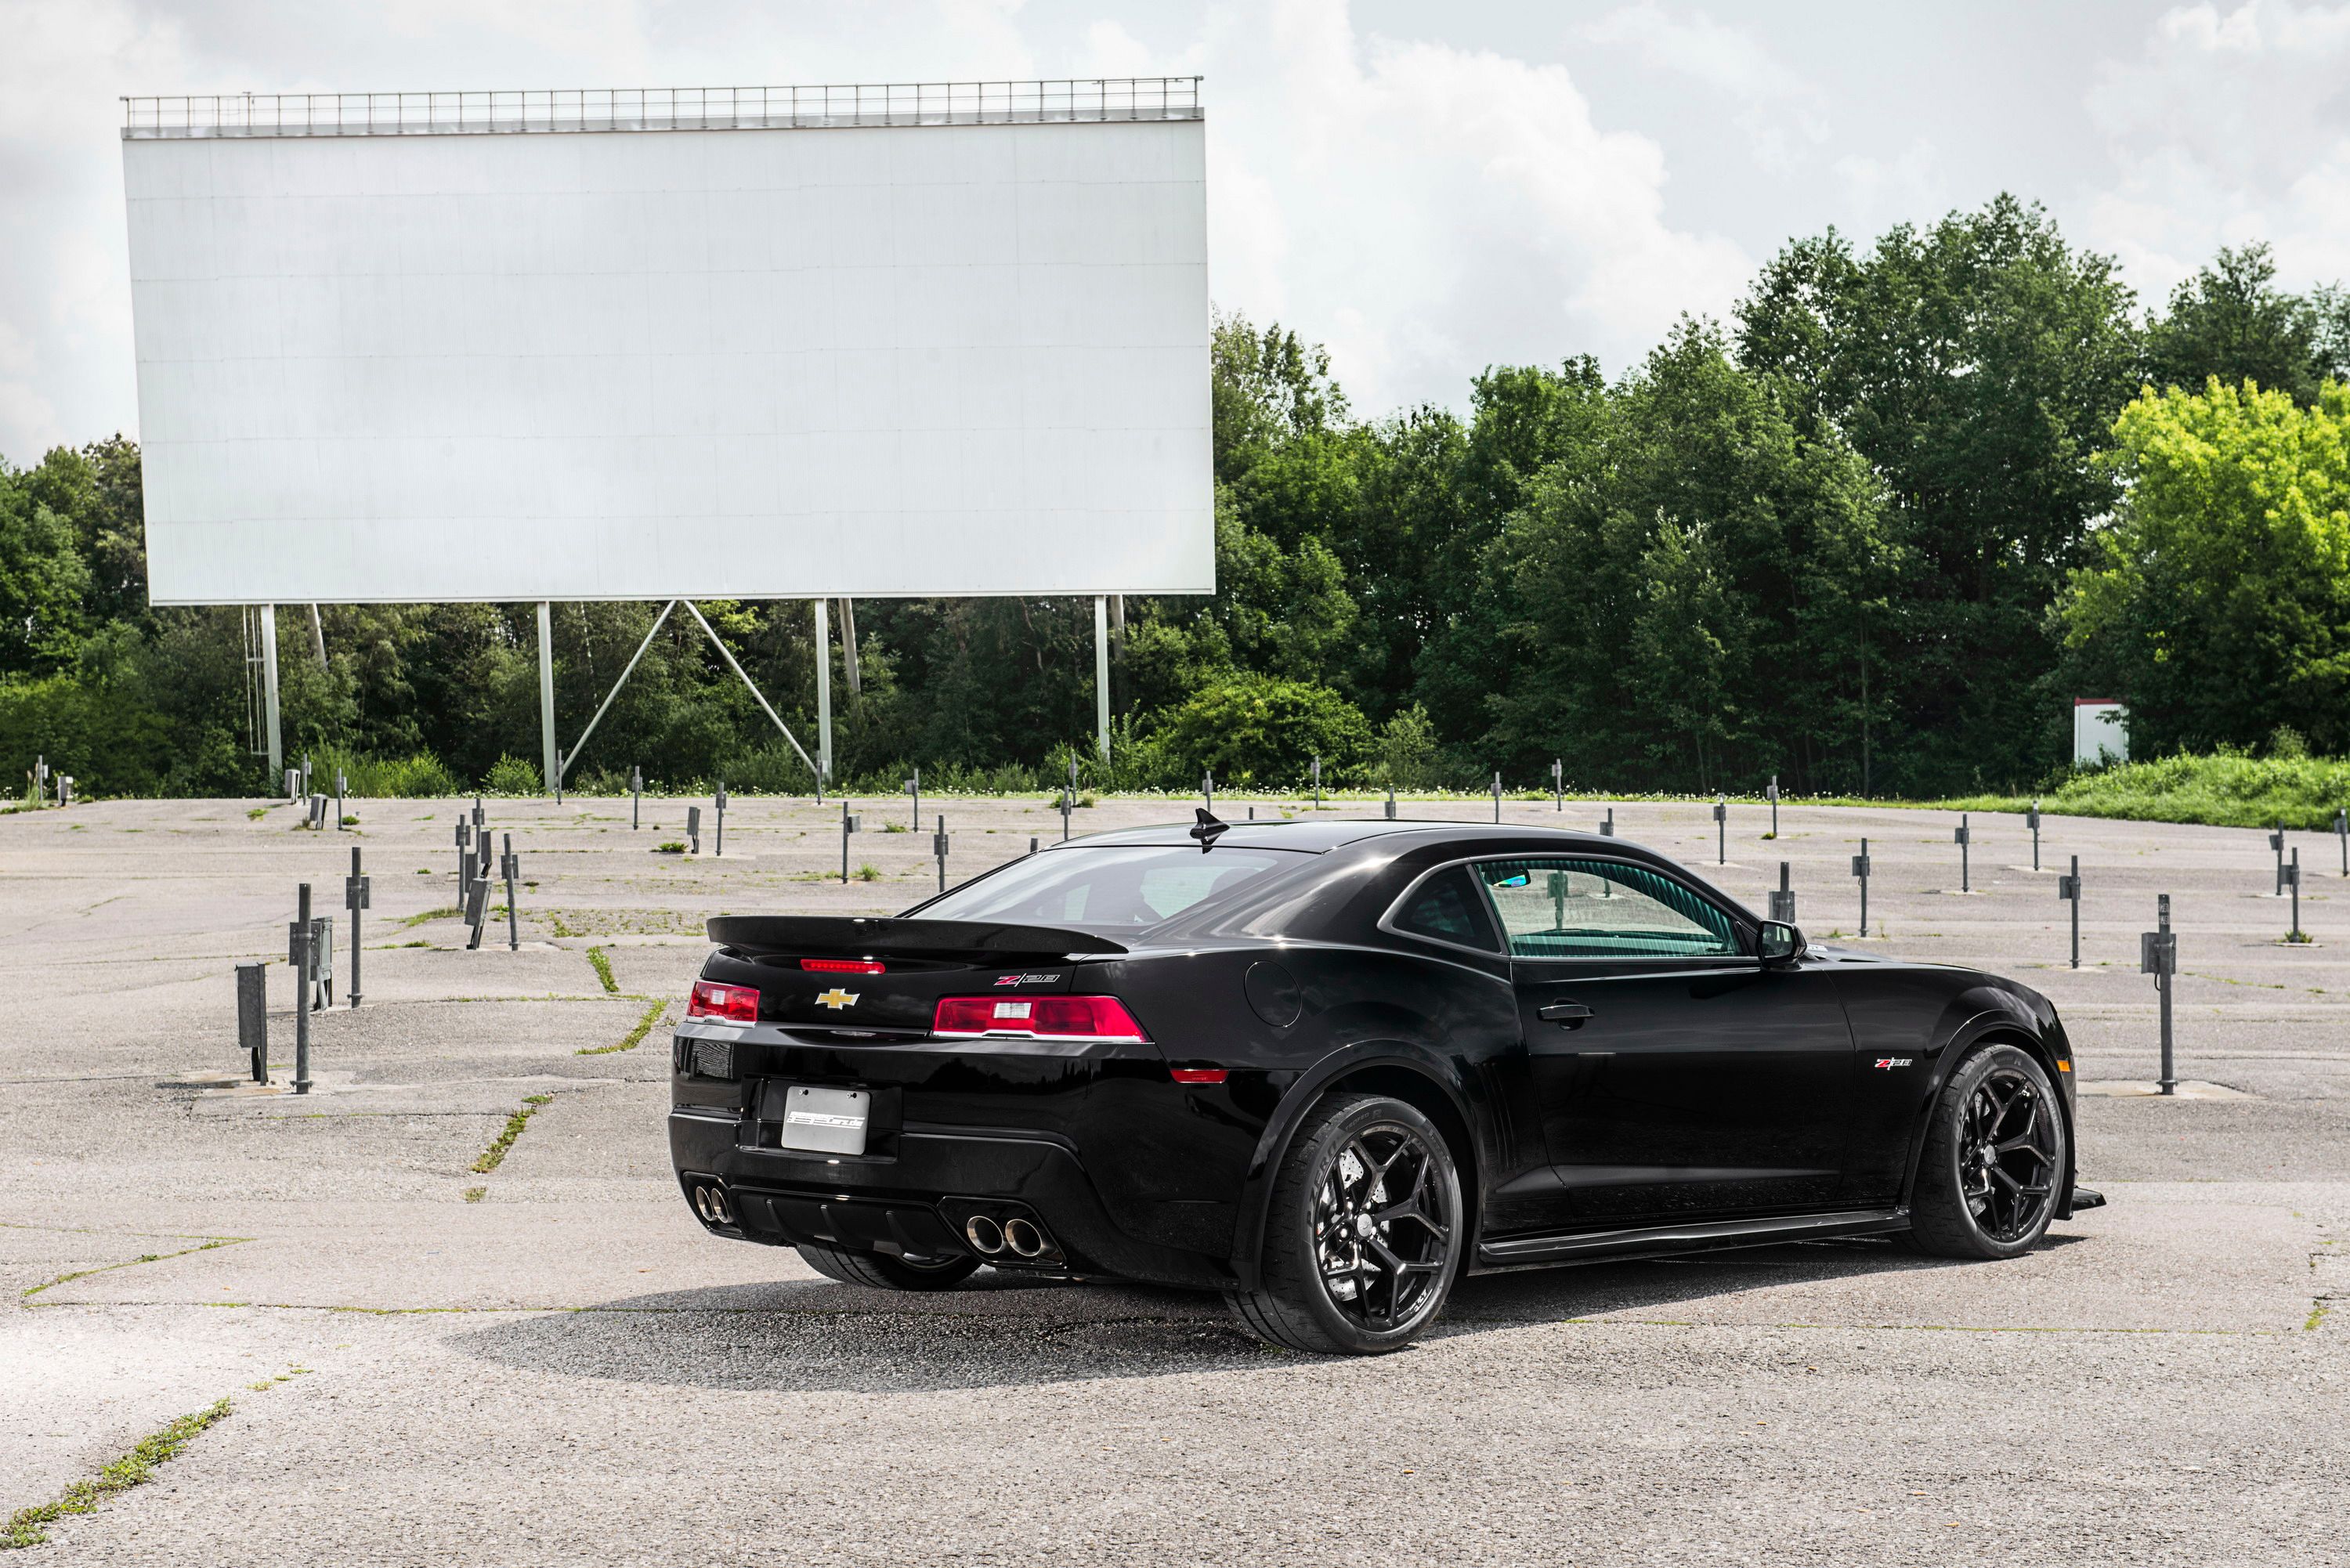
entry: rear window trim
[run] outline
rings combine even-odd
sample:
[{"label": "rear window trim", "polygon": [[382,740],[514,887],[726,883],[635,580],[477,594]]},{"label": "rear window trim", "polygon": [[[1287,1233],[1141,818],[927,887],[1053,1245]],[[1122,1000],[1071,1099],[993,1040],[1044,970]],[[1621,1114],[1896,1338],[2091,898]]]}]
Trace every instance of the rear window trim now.
[{"label": "rear window trim", "polygon": [[[1494,915],[1481,888],[1477,890],[1501,946],[1484,948],[1436,937],[1404,928],[1397,923],[1404,909],[1427,881],[1447,871],[1473,865],[1489,857],[1471,856],[1431,866],[1420,872],[1399,892],[1376,924],[1378,930],[1408,940],[1471,954],[1485,961],[1505,964],[1511,961],[1507,951],[1505,929]],[[1477,888],[1477,879],[1472,876],[1470,879],[1473,889]]]}]

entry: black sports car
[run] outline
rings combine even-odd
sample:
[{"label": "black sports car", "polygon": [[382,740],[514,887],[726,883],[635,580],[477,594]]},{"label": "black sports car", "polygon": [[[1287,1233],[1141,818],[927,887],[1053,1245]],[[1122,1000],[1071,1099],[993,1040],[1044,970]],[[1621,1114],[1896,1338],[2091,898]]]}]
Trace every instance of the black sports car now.
[{"label": "black sports car", "polygon": [[1797,929],[1760,918],[1662,855],[1617,838],[1523,826],[1320,820],[1224,826],[1201,812],[1199,825],[1091,836],[1016,860],[892,919],[723,917],[674,1044],[671,1148],[685,1197],[713,1234],[790,1246],[831,1278],[909,1291],[952,1288],[983,1264],[1066,1279],[1137,1281],[1221,1291],[1253,1332],[1293,1349],[1368,1354],[1402,1347],[1435,1319],[1459,1273],[1794,1239],[1885,1234],[1941,1256],[1999,1260],[2029,1250],[2053,1220],[2103,1200],[2074,1184],[2072,1052],[2051,1003],[2020,983],[1966,969],[1808,947]]}]

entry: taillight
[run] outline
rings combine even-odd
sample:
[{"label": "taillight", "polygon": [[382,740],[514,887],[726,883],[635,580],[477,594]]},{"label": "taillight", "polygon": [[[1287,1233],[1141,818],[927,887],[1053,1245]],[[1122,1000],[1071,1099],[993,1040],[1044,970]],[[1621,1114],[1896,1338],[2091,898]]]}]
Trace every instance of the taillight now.
[{"label": "taillight", "polygon": [[815,958],[802,958],[798,962],[800,969],[806,971],[871,974],[879,974],[886,971],[886,965],[879,961]]},{"label": "taillight", "polygon": [[710,1018],[731,1023],[752,1023],[757,1022],[759,992],[753,988],[697,980],[693,984],[687,1012],[688,1018]]},{"label": "taillight", "polygon": [[1198,1085],[1214,1085],[1225,1083],[1228,1075],[1227,1069],[1219,1068],[1177,1067],[1170,1069],[1171,1079],[1178,1084]]},{"label": "taillight", "polygon": [[934,1015],[933,1033],[944,1036],[972,1037],[993,1034],[1038,1038],[1097,1039],[1145,1043],[1149,1037],[1119,1000],[1111,996],[1039,996],[1016,999],[989,996],[941,998]]}]

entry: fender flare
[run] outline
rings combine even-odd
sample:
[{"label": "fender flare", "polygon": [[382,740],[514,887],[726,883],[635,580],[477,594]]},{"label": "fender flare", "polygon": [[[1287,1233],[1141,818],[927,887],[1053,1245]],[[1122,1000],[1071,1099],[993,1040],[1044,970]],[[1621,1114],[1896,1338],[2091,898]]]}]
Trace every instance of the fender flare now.
[{"label": "fender flare", "polygon": [[[1408,1041],[1389,1039],[1361,1042],[1336,1050],[1303,1071],[1283,1095],[1252,1153],[1240,1196],[1229,1262],[1240,1290],[1253,1290],[1258,1285],[1260,1255],[1274,1176],[1306,1114],[1337,1079],[1368,1068],[1395,1067],[1415,1074],[1443,1096],[1469,1135],[1479,1172],[1491,1168],[1491,1152],[1482,1147],[1485,1134],[1464,1092],[1457,1064],[1429,1046]],[[1479,1195],[1464,1191],[1464,1209],[1474,1210]]]},{"label": "fender flare", "polygon": [[[2000,999],[1991,1005],[1977,1005],[1953,1024],[1939,1044],[1929,1048],[1937,1066],[1911,1129],[1901,1193],[1903,1209],[1911,1208],[1932,1115],[1956,1063],[1977,1044],[1992,1035],[2015,1037],[2048,1076],[2065,1127],[2065,1160],[2054,1219],[2069,1218],[2077,1159],[2077,1118],[2070,1100],[2058,1084],[2059,1075],[2042,1024],[2019,1000],[2002,991],[1989,993]],[[1981,993],[1972,990],[1953,1000],[1953,1012]]]}]

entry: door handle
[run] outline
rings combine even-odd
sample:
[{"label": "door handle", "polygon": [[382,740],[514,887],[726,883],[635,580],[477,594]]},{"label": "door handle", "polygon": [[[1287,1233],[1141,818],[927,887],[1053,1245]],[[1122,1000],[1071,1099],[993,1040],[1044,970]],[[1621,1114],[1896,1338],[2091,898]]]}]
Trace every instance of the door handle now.
[{"label": "door handle", "polygon": [[1567,1029],[1576,1029],[1595,1016],[1590,1006],[1571,1001],[1560,1001],[1544,1004],[1537,1010],[1537,1015],[1544,1021],[1555,1023]]}]

